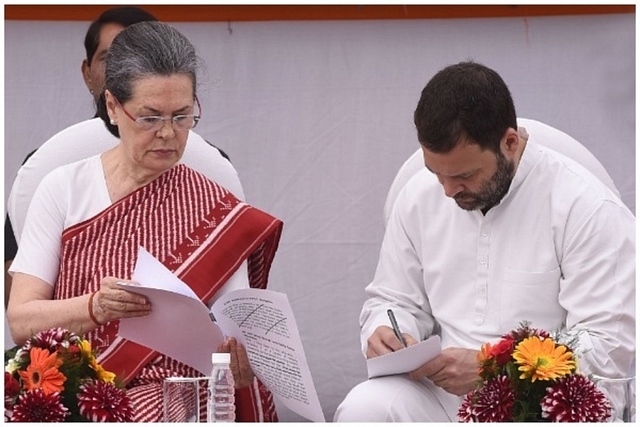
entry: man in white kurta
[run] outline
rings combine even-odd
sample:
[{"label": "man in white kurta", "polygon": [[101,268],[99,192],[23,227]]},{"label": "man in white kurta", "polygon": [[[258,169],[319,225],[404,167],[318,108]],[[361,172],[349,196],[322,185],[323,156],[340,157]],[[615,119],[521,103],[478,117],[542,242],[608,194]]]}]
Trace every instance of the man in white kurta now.
[{"label": "man in white kurta", "polygon": [[[521,130],[518,144],[522,150],[507,192],[498,203],[486,211],[462,209],[438,180],[428,177],[432,172],[426,168],[414,176],[399,194],[388,223],[375,276],[366,291],[368,297],[360,316],[362,352],[370,358],[370,339],[381,325],[388,326],[387,308],[393,309],[401,331],[420,341],[434,334],[441,335],[443,354],[452,355],[447,375],[478,368],[474,356],[484,342],[496,343],[502,335],[518,327],[521,321],[530,321],[535,328],[553,331],[565,327],[579,334],[580,371],[611,377],[623,377],[628,373],[635,355],[635,217],[609,188],[578,163],[543,146]],[[355,387],[337,409],[335,421],[455,421],[458,407],[466,390],[456,389],[445,390],[448,379],[428,380],[428,375],[416,381],[405,374],[368,380]],[[450,177],[438,174],[442,182]]]}]

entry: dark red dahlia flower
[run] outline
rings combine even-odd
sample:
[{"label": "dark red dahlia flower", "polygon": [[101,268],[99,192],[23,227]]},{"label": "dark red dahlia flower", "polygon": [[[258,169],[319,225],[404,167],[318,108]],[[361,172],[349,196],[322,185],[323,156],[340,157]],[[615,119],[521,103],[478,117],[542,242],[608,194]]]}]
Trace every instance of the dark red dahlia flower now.
[{"label": "dark red dahlia flower", "polygon": [[547,388],[547,392],[541,401],[542,417],[554,422],[606,422],[611,415],[611,405],[603,394],[590,379],[582,375],[577,374],[558,379],[553,385]]},{"label": "dark red dahlia flower", "polygon": [[98,381],[94,381],[85,384],[80,387],[80,392],[78,395],[78,404],[80,415],[92,422],[131,422],[133,418],[133,411],[130,400],[127,396],[124,390],[117,388],[114,384]]},{"label": "dark red dahlia flower", "polygon": [[460,407],[459,406],[457,417],[459,422],[474,422],[475,420],[473,407],[476,394],[477,394],[477,390],[473,390],[465,396]]},{"label": "dark red dahlia flower", "polygon": [[38,333],[28,340],[22,348],[28,351],[33,347],[36,347],[50,350],[52,352],[57,351],[58,349],[67,338],[69,331],[59,327],[55,327]]},{"label": "dark red dahlia flower", "polygon": [[512,409],[515,401],[515,395],[510,385],[508,377],[501,375],[491,380],[483,382],[482,387],[468,394],[458,412],[458,416],[461,421],[484,422],[504,422],[513,421]]},{"label": "dark red dahlia flower", "polygon": [[25,393],[19,397],[17,403],[14,405],[10,420],[14,422],[63,422],[69,414],[68,409],[62,404],[60,394],[57,392],[46,396],[42,389],[35,389]]}]

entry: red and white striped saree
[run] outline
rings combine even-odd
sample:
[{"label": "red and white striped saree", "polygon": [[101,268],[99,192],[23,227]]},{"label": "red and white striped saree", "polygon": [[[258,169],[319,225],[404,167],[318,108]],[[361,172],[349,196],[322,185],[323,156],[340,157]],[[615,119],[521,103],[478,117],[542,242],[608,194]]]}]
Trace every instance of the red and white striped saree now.
[{"label": "red and white striped saree", "polygon": [[[203,302],[208,302],[240,266],[244,260],[248,261],[250,287],[266,288],[270,267],[277,248],[282,228],[281,221],[236,199],[231,193],[184,165],[177,165],[149,184],[137,190],[94,217],[64,231],[62,238],[62,258],[59,276],[55,288],[55,299],[63,299],[90,293],[99,289],[101,279],[107,275],[130,280],[136,260],[138,248],[142,246],[192,288]],[[162,416],[162,380],[170,376],[201,376],[190,367],[147,348],[117,336],[119,321],[113,321],[87,334],[105,369],[114,372],[127,383],[128,393],[134,403],[135,421],[160,421]],[[253,386],[236,391],[236,421],[278,421],[271,393],[256,379]]]}]

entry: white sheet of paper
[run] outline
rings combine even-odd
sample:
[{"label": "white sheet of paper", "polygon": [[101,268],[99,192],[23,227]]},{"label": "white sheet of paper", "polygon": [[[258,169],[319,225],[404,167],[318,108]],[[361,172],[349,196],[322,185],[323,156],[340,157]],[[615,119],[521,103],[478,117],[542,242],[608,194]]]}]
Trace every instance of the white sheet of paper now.
[{"label": "white sheet of paper", "polygon": [[152,309],[149,316],[120,319],[119,335],[160,352],[193,367],[206,376],[211,375],[211,355],[224,340],[224,335],[218,326],[209,318],[209,308],[199,300],[193,290],[144,249],[140,248],[137,262],[131,279],[139,285],[125,284],[121,285],[126,289],[146,296],[151,303]]},{"label": "white sheet of paper", "polygon": [[431,360],[441,353],[441,341],[439,336],[431,336],[426,340],[419,343],[388,354],[369,359],[367,359],[367,369],[369,378],[406,373],[416,369],[425,363]]},{"label": "white sheet of paper", "polygon": [[223,340],[225,335],[236,337],[246,348],[254,372],[283,404],[296,413],[314,422],[326,422],[307,363],[296,322],[286,294],[260,289],[239,289],[220,296],[212,308],[218,323],[214,323],[209,316],[209,310],[197,297],[189,287],[144,249],[140,248],[138,259],[132,278],[138,285],[122,284],[125,289],[147,296],[152,305],[151,315],[145,317],[124,319],[120,321],[119,335],[160,352],[193,367],[206,376],[211,375],[211,355]]},{"label": "white sheet of paper", "polygon": [[221,296],[215,303],[212,309],[221,328],[240,341],[247,351],[254,372],[277,398],[287,407],[296,413],[314,422],[326,422],[308,365],[295,318],[286,294],[268,290],[240,289]]}]

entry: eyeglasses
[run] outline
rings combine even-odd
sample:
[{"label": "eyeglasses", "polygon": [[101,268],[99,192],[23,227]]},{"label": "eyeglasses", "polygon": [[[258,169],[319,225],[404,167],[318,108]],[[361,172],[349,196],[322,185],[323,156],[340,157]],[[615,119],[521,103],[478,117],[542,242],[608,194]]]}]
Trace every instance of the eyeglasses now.
[{"label": "eyeglasses", "polygon": [[116,103],[124,112],[126,116],[136,123],[139,128],[149,131],[159,131],[164,125],[165,121],[170,122],[174,130],[182,130],[186,131],[196,127],[201,117],[201,107],[197,95],[195,98],[199,113],[198,115],[192,114],[182,114],[169,117],[156,116],[154,115],[135,117],[127,111],[117,98],[113,97]]}]

